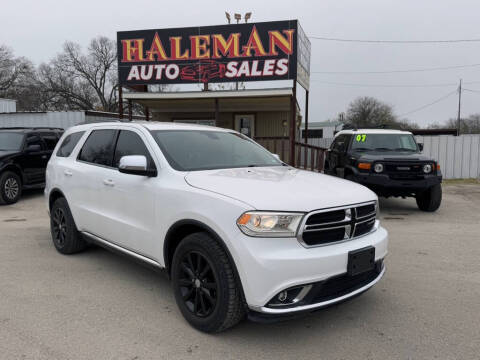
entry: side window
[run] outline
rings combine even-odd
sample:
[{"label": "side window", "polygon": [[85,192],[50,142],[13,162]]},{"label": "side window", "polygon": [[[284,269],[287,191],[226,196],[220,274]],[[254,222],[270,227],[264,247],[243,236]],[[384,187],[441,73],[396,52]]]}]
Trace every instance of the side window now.
[{"label": "side window", "polygon": [[31,134],[27,136],[26,143],[26,147],[33,145],[37,145],[40,146],[40,150],[39,151],[45,150],[45,146],[41,138],[36,134]]},{"label": "side window", "polygon": [[118,138],[115,153],[113,166],[118,167],[120,160],[121,156],[136,155],[144,155],[147,159],[147,163],[149,168],[153,169],[155,166],[150,154],[143,141],[138,134],[132,131],[121,130]]},{"label": "side window", "polygon": [[73,150],[80,139],[83,136],[84,132],[77,132],[69,135],[64,139],[58,150],[56,154],[57,157],[66,157],[70,156]]},{"label": "side window", "polygon": [[342,147],[345,143],[346,137],[345,135],[339,135],[336,139],[334,144],[333,149],[337,151],[340,151]]},{"label": "side window", "polygon": [[89,136],[82,148],[78,158],[79,160],[95,164],[107,166],[112,166],[113,155],[115,139],[117,131],[112,129],[94,130]]},{"label": "side window", "polygon": [[53,151],[58,141],[58,136],[54,133],[42,133],[40,134],[46,146],[46,150],[51,151]]}]

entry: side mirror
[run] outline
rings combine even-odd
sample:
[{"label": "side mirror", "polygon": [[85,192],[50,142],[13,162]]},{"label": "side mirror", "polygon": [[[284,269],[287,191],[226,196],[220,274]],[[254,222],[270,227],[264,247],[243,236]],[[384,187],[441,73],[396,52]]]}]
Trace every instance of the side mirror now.
[{"label": "side mirror", "polygon": [[145,156],[141,155],[131,155],[129,156],[124,156],[120,158],[118,170],[122,173],[144,176],[153,177],[157,175],[157,171],[154,169],[147,169],[147,160]]},{"label": "side mirror", "polygon": [[26,149],[26,152],[31,153],[37,152],[41,151],[41,146],[38,144],[31,144],[33,145],[28,145]]},{"label": "side mirror", "polygon": [[423,143],[419,143],[417,144],[420,151],[423,151],[424,145]]}]

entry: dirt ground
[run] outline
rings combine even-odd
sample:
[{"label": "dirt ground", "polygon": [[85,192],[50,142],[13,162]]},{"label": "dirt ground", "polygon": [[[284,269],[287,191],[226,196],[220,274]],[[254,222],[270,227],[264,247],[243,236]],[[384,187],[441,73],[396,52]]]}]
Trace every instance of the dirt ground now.
[{"label": "dirt ground", "polygon": [[58,254],[51,243],[48,219],[41,192],[29,192],[18,204],[0,207],[0,359],[11,359],[276,359],[479,359],[480,352],[480,185],[471,184],[444,185],[444,200],[438,212],[432,214],[418,211],[414,199],[385,199],[381,201],[382,223],[389,231],[390,241],[386,275],[373,289],[353,300],[292,321],[268,325],[246,322],[220,335],[206,335],[191,328],[183,319],[176,306],[166,274],[155,272],[127,259],[96,247],[72,257]]}]

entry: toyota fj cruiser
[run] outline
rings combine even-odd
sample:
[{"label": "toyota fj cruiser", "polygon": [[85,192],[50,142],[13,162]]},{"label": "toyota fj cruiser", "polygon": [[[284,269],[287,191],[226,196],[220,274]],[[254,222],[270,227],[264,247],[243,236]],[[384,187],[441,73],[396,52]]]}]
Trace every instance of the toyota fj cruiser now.
[{"label": "toyota fj cruiser", "polygon": [[424,144],[417,144],[411,132],[396,130],[362,129],[358,130],[343,130],[337,133],[333,142],[328,150],[325,162],[325,173],[342,177],[369,187],[380,196],[387,197],[415,197],[419,209],[432,212],[439,208],[442,198],[442,190],[441,186],[442,176],[439,164],[434,160],[421,154]]}]

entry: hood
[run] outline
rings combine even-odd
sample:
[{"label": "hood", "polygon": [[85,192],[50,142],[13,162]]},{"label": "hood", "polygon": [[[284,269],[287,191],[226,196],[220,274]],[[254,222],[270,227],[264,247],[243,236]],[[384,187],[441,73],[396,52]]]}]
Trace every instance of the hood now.
[{"label": "hood", "polygon": [[355,152],[352,156],[357,159],[367,161],[375,161],[379,160],[388,161],[427,161],[432,159],[425,156],[420,153],[414,153],[406,151],[402,152],[394,151],[396,152],[384,151],[370,151],[366,152]]},{"label": "hood", "polygon": [[12,155],[14,155],[18,153],[18,151],[12,150],[0,150],[0,160],[7,158]]},{"label": "hood", "polygon": [[248,204],[258,210],[294,211],[308,212],[313,210],[359,203],[377,199],[376,195],[364,186],[352,182],[327,175],[306,171],[284,166],[275,167],[247,168],[212,170],[190,172],[185,177],[186,182],[194,187],[218,193],[241,201]]}]

